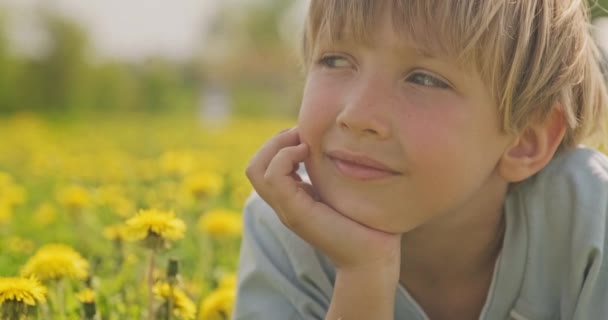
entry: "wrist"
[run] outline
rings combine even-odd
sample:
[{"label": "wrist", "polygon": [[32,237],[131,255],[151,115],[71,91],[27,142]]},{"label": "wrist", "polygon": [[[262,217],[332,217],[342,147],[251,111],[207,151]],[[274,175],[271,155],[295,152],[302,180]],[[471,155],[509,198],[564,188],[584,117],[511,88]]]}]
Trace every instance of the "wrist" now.
[{"label": "wrist", "polygon": [[348,287],[354,289],[360,287],[369,289],[379,293],[382,292],[394,292],[398,286],[399,280],[399,268],[385,267],[384,268],[348,269],[349,270],[338,269],[336,275],[335,287]]},{"label": "wrist", "polygon": [[336,275],[336,279],[331,304],[326,319],[341,319],[345,320],[352,319],[393,319],[394,313],[395,294],[398,284],[398,278],[389,273],[388,274],[381,270],[376,270],[372,273],[367,270],[359,270],[355,271],[351,270],[339,270]]},{"label": "wrist", "polygon": [[336,277],[349,278],[350,280],[359,279],[363,281],[368,278],[371,281],[382,282],[388,284],[394,283],[396,285],[399,280],[400,270],[400,256],[394,256],[396,257],[366,263],[354,266],[336,266]]}]

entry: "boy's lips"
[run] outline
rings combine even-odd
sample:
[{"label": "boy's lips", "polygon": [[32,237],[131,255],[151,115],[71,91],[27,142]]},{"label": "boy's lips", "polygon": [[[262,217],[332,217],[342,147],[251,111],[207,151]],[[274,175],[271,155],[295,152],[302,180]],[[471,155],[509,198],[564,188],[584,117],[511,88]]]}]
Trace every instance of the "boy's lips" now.
[{"label": "boy's lips", "polygon": [[395,170],[378,160],[356,153],[344,150],[334,150],[327,152],[327,155],[341,174],[354,178],[364,180],[368,180],[384,178],[391,176],[400,175],[401,173]]}]

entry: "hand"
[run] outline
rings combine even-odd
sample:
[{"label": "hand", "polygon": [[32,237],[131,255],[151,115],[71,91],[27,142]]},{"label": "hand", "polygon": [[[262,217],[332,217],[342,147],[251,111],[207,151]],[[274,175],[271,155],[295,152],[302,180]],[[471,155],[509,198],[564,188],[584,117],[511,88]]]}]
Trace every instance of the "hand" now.
[{"label": "hand", "polygon": [[303,181],[296,173],[299,163],[305,160],[309,154],[308,146],[300,141],[297,126],[292,129],[280,132],[265,143],[249,163],[246,173],[256,191],[275,211],[283,224],[324,254],[332,261],[339,272],[348,273],[372,274],[380,270],[396,285],[399,277],[400,253],[400,234],[392,234],[370,228],[341,214],[319,200],[312,185]]}]

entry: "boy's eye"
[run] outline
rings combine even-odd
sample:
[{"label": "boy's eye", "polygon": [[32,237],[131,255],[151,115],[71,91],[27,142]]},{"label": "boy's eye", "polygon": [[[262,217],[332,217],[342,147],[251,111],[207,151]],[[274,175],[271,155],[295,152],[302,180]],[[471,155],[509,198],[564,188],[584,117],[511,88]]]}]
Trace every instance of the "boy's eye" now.
[{"label": "boy's eye", "polygon": [[412,74],[406,79],[407,81],[418,85],[442,89],[447,89],[451,87],[448,84],[441,80],[435,77],[425,73],[418,72]]},{"label": "boy's eye", "polygon": [[349,62],[346,58],[339,56],[332,55],[330,56],[326,56],[319,59],[318,63],[322,66],[330,68],[342,68],[347,67],[351,64]]}]

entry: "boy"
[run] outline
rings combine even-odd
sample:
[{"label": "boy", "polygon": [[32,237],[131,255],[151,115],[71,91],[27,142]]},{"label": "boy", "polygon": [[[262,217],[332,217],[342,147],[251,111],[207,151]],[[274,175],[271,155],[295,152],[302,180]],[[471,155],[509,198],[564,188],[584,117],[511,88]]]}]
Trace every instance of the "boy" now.
[{"label": "boy", "polygon": [[[606,258],[608,199],[608,159],[600,153],[578,144],[601,129],[606,119],[606,90],[598,62],[598,53],[588,33],[587,10],[583,0],[466,0],[456,1],[434,0],[311,0],[302,47],[307,79],[297,126],[270,139],[253,158],[246,172],[256,191],[246,205],[235,319],[605,319],[608,315],[608,271]],[[311,183],[296,170],[303,161]]]}]

